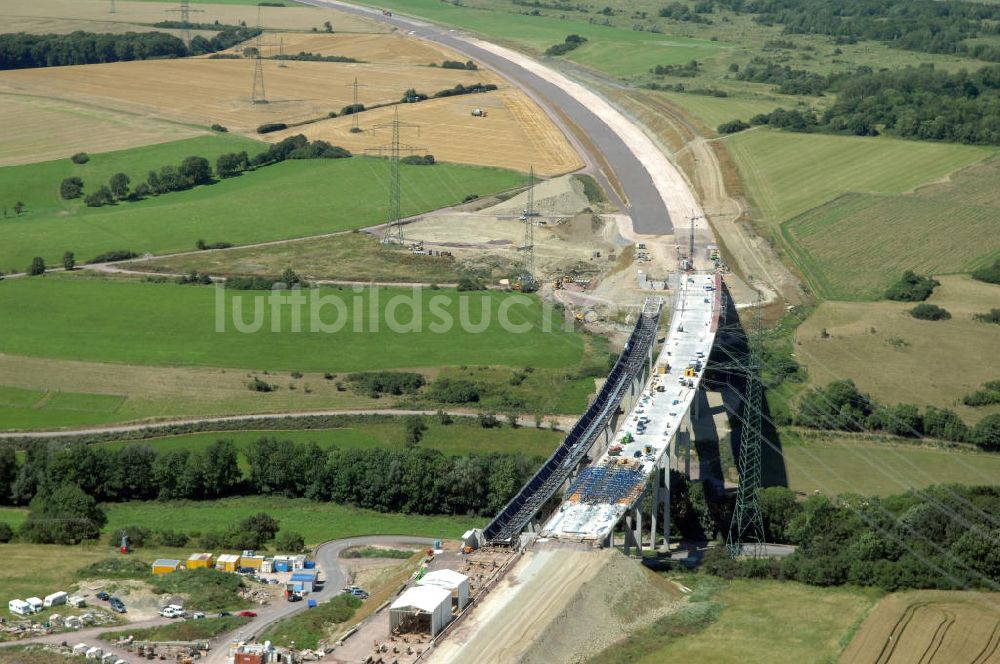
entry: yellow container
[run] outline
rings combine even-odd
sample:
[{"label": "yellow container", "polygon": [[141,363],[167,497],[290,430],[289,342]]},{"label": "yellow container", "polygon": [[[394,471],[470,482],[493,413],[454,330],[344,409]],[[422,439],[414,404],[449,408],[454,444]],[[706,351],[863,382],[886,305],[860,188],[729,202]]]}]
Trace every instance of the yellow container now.
[{"label": "yellow container", "polygon": [[152,565],[152,573],[156,575],[168,574],[177,571],[180,566],[180,560],[164,559],[157,559]]},{"label": "yellow container", "polygon": [[195,553],[190,556],[187,562],[187,569],[210,568],[214,566],[214,556],[210,553]]}]

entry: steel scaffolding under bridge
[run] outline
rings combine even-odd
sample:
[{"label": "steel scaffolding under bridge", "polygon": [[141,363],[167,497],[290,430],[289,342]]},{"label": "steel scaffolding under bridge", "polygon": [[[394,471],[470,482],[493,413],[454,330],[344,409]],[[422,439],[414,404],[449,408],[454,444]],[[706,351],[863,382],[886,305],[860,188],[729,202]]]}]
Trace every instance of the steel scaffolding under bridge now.
[{"label": "steel scaffolding under bridge", "polygon": [[597,396],[554,453],[483,531],[483,538],[490,543],[508,543],[522,531],[543,506],[567,480],[580,463],[599,435],[608,425],[615,414],[623,397],[650,357],[658,326],[662,302],[660,298],[647,298],[633,330],[622,352]]}]

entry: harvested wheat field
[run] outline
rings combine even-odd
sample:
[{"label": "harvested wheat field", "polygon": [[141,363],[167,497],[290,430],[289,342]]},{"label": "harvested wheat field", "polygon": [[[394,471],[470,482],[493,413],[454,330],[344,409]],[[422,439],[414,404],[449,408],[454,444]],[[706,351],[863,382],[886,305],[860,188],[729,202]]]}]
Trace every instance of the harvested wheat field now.
[{"label": "harvested wheat field", "polygon": [[840,662],[847,664],[909,664],[917,661],[923,664],[949,664],[955,662],[986,664],[1000,662],[1000,598],[993,594],[972,592],[916,591],[890,595],[881,601],[869,615],[841,657]]},{"label": "harvested wheat field", "polygon": [[217,60],[191,58],[5,71],[0,73],[0,92],[42,96],[157,118],[207,125],[219,123],[236,132],[252,134],[259,125],[269,122],[296,123],[326,116],[353,102],[353,93],[349,85],[357,75],[367,85],[359,90],[360,102],[367,105],[398,100],[417,80],[421,88],[430,92],[491,79],[490,75],[480,72],[404,67],[375,64],[350,64],[315,62],[289,62],[284,68],[271,61],[265,63],[265,86],[268,104],[251,104],[250,97],[253,81],[253,62],[249,60]]},{"label": "harvested wheat field", "polygon": [[[96,32],[121,32],[126,30],[108,29],[107,23],[126,24],[138,31],[157,30],[150,25],[161,21],[178,19],[178,13],[167,11],[178,7],[178,2],[139,2],[117,1],[115,14],[110,14],[108,0],[4,0],[0,5],[0,23],[6,32],[29,30],[30,26],[42,24],[38,19],[44,19],[45,32],[68,32],[75,29]],[[299,30],[323,29],[323,22],[330,21],[336,32],[384,32],[388,29],[373,21],[334,10],[295,5],[284,7],[260,7],[261,24],[268,29]],[[258,7],[252,4],[198,4],[191,9],[191,22],[236,25],[242,21],[251,26],[257,25]],[[148,24],[144,27],[135,27],[135,24]]]},{"label": "harvested wheat field", "polygon": [[[467,61],[463,57],[442,46],[398,33],[384,34],[342,33],[329,34],[283,32],[275,34],[267,34],[266,38],[269,45],[262,49],[264,57],[277,56],[280,47],[285,55],[294,55],[302,52],[328,56],[347,56],[363,62],[402,65],[428,66],[432,63],[441,64],[445,59]],[[238,45],[229,52],[241,52],[245,45]]]},{"label": "harvested wheat field", "polygon": [[[367,111],[357,116],[362,133],[350,133],[354,118],[349,116],[326,120],[271,136],[280,138],[291,133],[303,133],[311,139],[322,139],[358,152],[387,144],[392,139],[388,129],[374,129],[375,125],[390,123],[398,107],[400,121],[420,126],[402,129],[402,141],[415,147],[414,152],[432,154],[439,160],[460,163],[494,166],[527,172],[531,165],[537,174],[546,176],[567,173],[581,168],[584,164],[555,124],[522,92],[512,89],[502,89],[497,91],[428,100],[415,104]],[[465,74],[487,82],[491,77],[482,73],[424,68],[420,72]],[[433,85],[419,82],[417,91],[431,93]],[[478,108],[486,111],[486,117],[473,117],[472,111]]]},{"label": "harvested wheat field", "polygon": [[15,127],[0,143],[0,166],[30,163],[63,158],[77,152],[103,152],[183,139],[206,133],[205,129],[143,116],[45,98],[0,94],[0,125],[10,128]]}]

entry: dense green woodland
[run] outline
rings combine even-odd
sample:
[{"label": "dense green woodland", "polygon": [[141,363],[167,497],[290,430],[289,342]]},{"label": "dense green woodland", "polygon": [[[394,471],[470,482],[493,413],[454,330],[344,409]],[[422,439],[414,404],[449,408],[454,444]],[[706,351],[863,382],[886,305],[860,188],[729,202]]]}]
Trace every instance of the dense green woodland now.
[{"label": "dense green woodland", "polygon": [[781,25],[785,34],[823,34],[848,42],[864,39],[881,41],[895,48],[932,53],[967,55],[990,61],[1000,61],[1000,47],[981,44],[967,45],[964,40],[985,35],[1000,34],[1000,6],[973,2],[940,2],[936,0],[781,0],[715,0],[718,5],[737,12],[755,14],[758,22],[765,25]]},{"label": "dense green woodland", "polygon": [[[965,589],[974,588],[1000,589],[1000,498],[1000,488],[941,485],[924,490],[884,498],[843,495],[835,499],[815,495],[800,503],[789,489],[778,487],[764,489],[760,496],[767,541],[795,544],[798,550],[783,560],[732,560],[720,549],[706,558],[705,570],[725,577],[782,578],[826,587],[848,583],[879,587],[889,591],[913,588]],[[712,525],[711,513],[695,501],[692,514]],[[727,517],[724,507],[715,513]]]},{"label": "dense green woodland", "polygon": [[23,33],[0,34],[0,70],[103,63],[164,58],[177,58],[217,52],[256,36],[260,31],[254,28],[236,27],[227,27],[209,40],[199,34],[187,45],[178,37],[162,32],[111,34],[101,34],[78,31],[65,35],[50,34],[34,35]]},{"label": "dense green woodland", "polygon": [[[871,136],[883,134],[906,138],[975,144],[1000,145],[1000,66],[992,65],[971,73],[963,70],[953,74],[928,66],[873,72],[861,71],[849,76],[839,78],[832,84],[837,94],[836,101],[820,115],[811,110],[782,109],[750,118],[749,125],[764,125],[796,132],[817,132]],[[728,122],[719,132],[732,133]],[[761,71],[782,72],[765,67]],[[799,80],[792,76],[787,81]]]},{"label": "dense green woodland", "polygon": [[414,433],[407,422],[403,432],[411,446],[405,449],[324,450],[312,443],[299,444],[270,437],[259,438],[248,450],[249,472],[245,478],[239,467],[239,451],[231,441],[220,440],[198,451],[178,450],[159,452],[139,442],[116,450],[85,444],[62,445],[39,441],[27,446],[24,464],[18,464],[11,446],[0,447],[0,494],[3,502],[23,505],[69,486],[78,487],[89,499],[100,502],[155,499],[168,500],[206,500],[232,495],[276,495],[338,502],[385,512],[433,514],[489,514],[499,510],[515,493],[541,461],[520,455],[497,454],[450,457],[436,451],[417,447],[423,430]]}]

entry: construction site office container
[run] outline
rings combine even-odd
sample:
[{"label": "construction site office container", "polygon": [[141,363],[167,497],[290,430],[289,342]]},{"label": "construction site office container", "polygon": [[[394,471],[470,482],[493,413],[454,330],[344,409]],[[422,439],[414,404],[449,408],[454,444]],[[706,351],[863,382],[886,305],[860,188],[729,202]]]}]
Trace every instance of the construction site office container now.
[{"label": "construction site office container", "polygon": [[214,566],[214,556],[210,553],[195,553],[190,556],[187,562],[187,569],[196,569],[203,568],[207,569]]},{"label": "construction site office container", "polygon": [[273,566],[273,559],[269,559],[265,558],[262,562],[260,571],[263,573],[271,573],[274,571]]},{"label": "construction site office container", "polygon": [[222,554],[217,557],[216,568],[222,571],[231,572],[235,572],[240,565],[240,556],[235,554]]},{"label": "construction site office container", "polygon": [[44,607],[44,603],[42,599],[37,597],[28,597],[25,601],[30,605],[32,612],[36,613],[41,611]]},{"label": "construction site office container", "polygon": [[301,590],[305,592],[313,592],[317,580],[317,576],[315,572],[306,572],[296,572],[292,574],[290,581],[295,584],[301,584]]},{"label": "construction site office container", "polygon": [[180,566],[180,561],[171,559],[158,559],[152,563],[152,574],[166,574],[177,571]]},{"label": "construction site office container", "polygon": [[263,556],[241,556],[239,566],[244,568],[248,568],[260,571],[265,560]]},{"label": "construction site office container", "polygon": [[293,565],[292,568],[295,569],[303,569],[306,561],[306,555],[297,555],[292,558]]},{"label": "construction site office container", "polygon": [[68,593],[61,591],[53,593],[45,597],[43,603],[44,607],[49,608],[55,606],[66,604],[68,597]]}]

